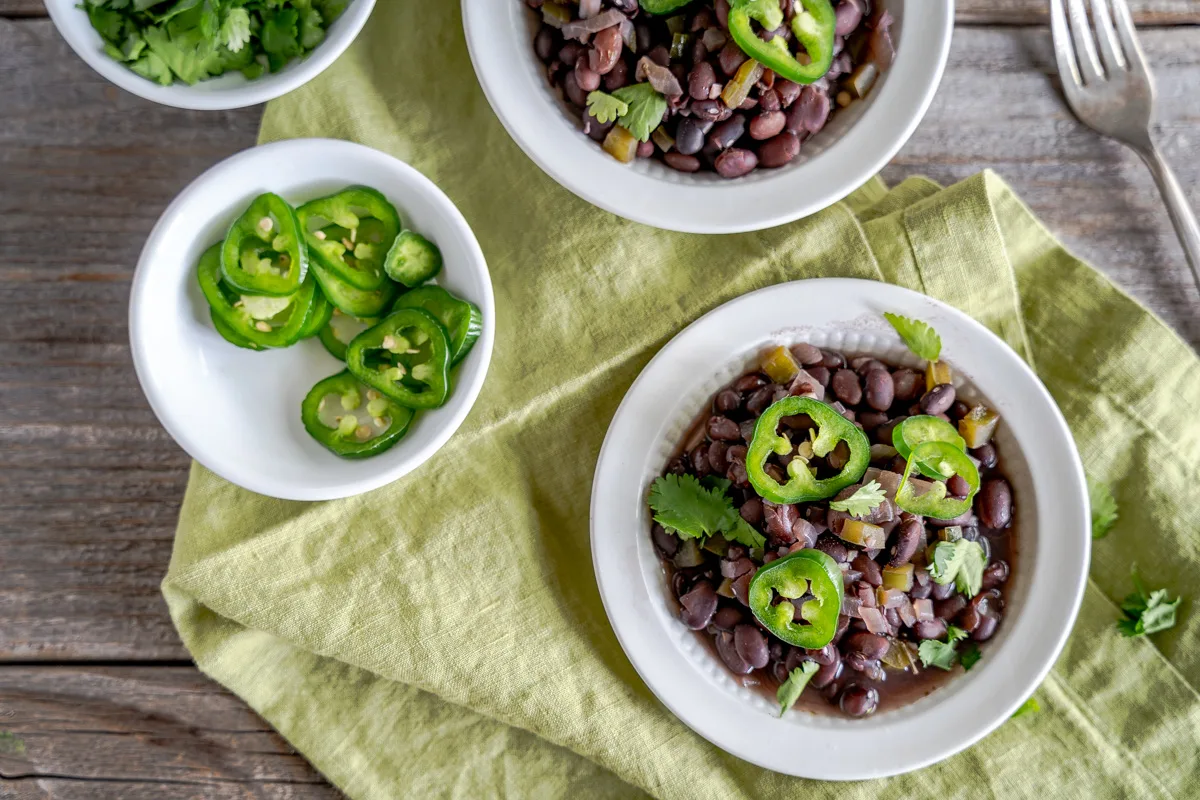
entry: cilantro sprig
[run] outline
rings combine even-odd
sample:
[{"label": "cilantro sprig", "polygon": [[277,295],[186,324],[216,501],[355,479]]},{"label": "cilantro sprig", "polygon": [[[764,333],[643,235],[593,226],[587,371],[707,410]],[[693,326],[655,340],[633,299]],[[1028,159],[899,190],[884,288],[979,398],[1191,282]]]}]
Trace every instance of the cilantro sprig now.
[{"label": "cilantro sprig", "polygon": [[886,496],[884,491],[878,481],[873,480],[859,488],[850,496],[843,500],[831,502],[829,508],[851,514],[856,517],[864,517],[868,515],[883,502]]},{"label": "cilantro sprig", "polygon": [[165,86],[180,81],[191,84],[235,70],[252,79],[268,71],[277,72],[293,59],[303,56],[324,41],[326,28],[341,14],[349,0],[178,0],[172,3],[152,0],[83,0],[81,7],[104,42],[104,52],[138,74]]},{"label": "cilantro sprig", "polygon": [[618,89],[612,93],[613,98],[627,105],[627,110],[619,115],[619,123],[642,143],[648,140],[656,127],[660,124],[668,106],[666,98],[647,83],[636,83]]},{"label": "cilantro sprig", "polygon": [[1087,483],[1091,513],[1091,531],[1093,539],[1100,539],[1107,535],[1119,517],[1118,505],[1108,486],[1088,478]]},{"label": "cilantro sprig", "polygon": [[918,655],[924,666],[932,666],[948,671],[959,661],[959,655],[956,648],[956,643],[967,636],[966,631],[950,624],[947,628],[946,640],[927,639],[921,642],[918,648]]},{"label": "cilantro sprig", "polygon": [[929,568],[930,575],[937,584],[945,585],[954,582],[957,591],[969,597],[974,597],[981,589],[983,571],[987,564],[987,556],[979,542],[962,539],[955,541],[941,541],[934,547],[932,563]]},{"label": "cilantro sprig", "polygon": [[780,706],[780,716],[787,712],[795,703],[801,695],[811,679],[819,669],[819,665],[814,661],[805,661],[798,667],[792,670],[787,679],[779,687],[777,691],[777,700]]},{"label": "cilantro sprig", "polygon": [[923,321],[908,318],[886,311],[883,315],[901,337],[909,349],[919,357],[928,361],[935,361],[939,358],[942,346],[940,337],[933,328]]},{"label": "cilantro sprig", "polygon": [[746,522],[724,492],[728,485],[707,488],[691,475],[667,475],[657,479],[652,486],[648,499],[656,521],[682,538],[704,538],[717,533],[723,534],[726,539],[754,548],[765,546],[766,538]]},{"label": "cilantro sprig", "polygon": [[608,93],[597,90],[587,94],[587,106],[589,113],[601,123],[607,124],[616,120],[628,112],[629,108],[628,104]]},{"label": "cilantro sprig", "polygon": [[1117,626],[1121,634],[1127,637],[1153,634],[1173,627],[1176,623],[1177,611],[1182,599],[1180,596],[1170,601],[1168,590],[1164,589],[1147,591],[1135,564],[1131,570],[1131,577],[1135,587],[1135,592],[1128,595],[1122,603],[1121,608],[1125,618],[1118,621]]}]

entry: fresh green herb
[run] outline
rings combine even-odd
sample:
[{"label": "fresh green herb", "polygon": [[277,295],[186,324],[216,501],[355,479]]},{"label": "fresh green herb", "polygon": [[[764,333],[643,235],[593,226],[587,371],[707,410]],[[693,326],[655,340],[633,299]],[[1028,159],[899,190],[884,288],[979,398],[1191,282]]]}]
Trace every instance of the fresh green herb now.
[{"label": "fresh green herb", "polygon": [[602,123],[612,122],[628,112],[629,108],[628,104],[610,94],[596,90],[587,95],[587,107],[590,114]]},{"label": "fresh green herb", "polygon": [[716,533],[722,533],[726,539],[740,543],[752,548],[765,546],[765,538],[745,521],[721,488],[706,489],[694,476],[667,475],[656,480],[652,486],[648,503],[655,512],[654,519],[665,527],[674,531],[682,538],[703,538]]},{"label": "fresh green herb", "polygon": [[819,669],[819,665],[813,661],[805,661],[798,667],[792,670],[788,678],[779,687],[777,691],[777,699],[780,705],[780,716],[787,712],[799,698],[813,676]]},{"label": "fresh green herb", "polygon": [[916,355],[928,361],[936,361],[940,355],[942,344],[940,337],[932,327],[922,321],[906,318],[886,311],[883,315],[905,342],[906,346]]},{"label": "fresh green herb", "polygon": [[849,498],[829,503],[831,509],[845,512],[857,517],[864,517],[868,515],[883,502],[886,496],[880,484],[873,480],[857,489]]},{"label": "fresh green herb", "polygon": [[1119,517],[1117,502],[1106,484],[1088,478],[1087,482],[1091,512],[1091,530],[1093,539],[1098,539],[1106,536]]},{"label": "fresh green herb", "polygon": [[723,493],[729,489],[732,483],[729,479],[713,475],[708,475],[701,479],[701,484],[705,487],[711,489],[716,489]]},{"label": "fresh green herb", "polygon": [[1136,591],[1125,598],[1121,605],[1125,618],[1118,621],[1117,628],[1125,636],[1129,637],[1153,634],[1173,627],[1176,623],[1176,613],[1182,598],[1170,601],[1168,592],[1165,588],[1148,592],[1134,564],[1131,570],[1131,575]]},{"label": "fresh green herb", "polygon": [[178,80],[191,84],[235,70],[253,79],[267,70],[278,71],[294,58],[302,57],[324,40],[326,28],[341,14],[347,0],[177,0],[173,2],[150,0],[84,0],[81,7],[104,42],[104,52],[138,74],[165,86]]},{"label": "fresh green herb", "polygon": [[1038,712],[1042,709],[1036,698],[1031,696],[1011,715],[1010,719],[1015,719],[1021,716]]},{"label": "fresh green herb", "polygon": [[958,654],[956,650],[956,643],[967,636],[966,631],[949,624],[945,641],[931,639],[922,641],[918,648],[918,654],[924,666],[933,666],[945,670],[951,670],[958,660]]},{"label": "fresh green herb", "polygon": [[616,99],[628,105],[627,111],[619,116],[619,124],[631,133],[634,137],[643,142],[647,141],[656,127],[660,124],[667,109],[667,100],[648,83],[637,83],[618,89],[612,93]]},{"label": "fresh green herb", "polygon": [[969,642],[964,648],[960,654],[960,661],[964,669],[968,671],[982,658],[982,654],[977,644],[973,642]]},{"label": "fresh green herb", "polygon": [[973,598],[981,589],[983,571],[987,563],[987,557],[981,545],[976,542],[964,539],[954,541],[945,541],[937,543],[933,552],[933,562],[928,570],[935,582],[944,585],[954,581],[958,592]]}]

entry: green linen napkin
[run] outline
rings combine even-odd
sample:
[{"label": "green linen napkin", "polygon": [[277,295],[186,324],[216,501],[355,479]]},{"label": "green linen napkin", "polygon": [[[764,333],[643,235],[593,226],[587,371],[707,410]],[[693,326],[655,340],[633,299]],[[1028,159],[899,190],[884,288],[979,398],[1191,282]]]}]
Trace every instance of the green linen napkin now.
[{"label": "green linen napkin", "polygon": [[[486,387],[465,424],[446,447],[416,473],[383,489],[350,500],[313,504],[277,501],[240,490],[196,465],[188,487],[164,593],[183,640],[203,671],[239,694],[351,798],[448,797],[925,797],[1185,797],[1200,785],[1200,623],[1186,600],[1176,628],[1151,638],[1121,639],[1114,625],[1134,560],[1150,582],[1194,598],[1200,591],[1199,563],[1200,375],[1195,354],[1157,319],[1060,246],[995,174],[985,173],[948,189],[914,178],[889,191],[878,179],[827,211],[784,227],[738,236],[682,236],[639,226],[595,209],[560,188],[517,149],[490,110],[470,68],[457,3],[380,3],[356,44],[318,80],[267,107],[262,139],[326,135],[359,141],[406,159],[442,187],[471,223],[488,258],[496,291],[498,337]],[[1074,634],[1038,696],[1042,712],[1008,722],[976,746],[938,765],[896,779],[828,785],[773,774],[723,753],[687,729],[653,698],[624,657],[605,617],[593,577],[587,533],[592,470],[610,417],[639,370],[682,327],[725,300],[779,281],[834,275],[890,281],[928,293],[979,318],[1033,364],[1065,412],[1090,475],[1111,484],[1121,504],[1121,522],[1095,549],[1089,584]]]}]

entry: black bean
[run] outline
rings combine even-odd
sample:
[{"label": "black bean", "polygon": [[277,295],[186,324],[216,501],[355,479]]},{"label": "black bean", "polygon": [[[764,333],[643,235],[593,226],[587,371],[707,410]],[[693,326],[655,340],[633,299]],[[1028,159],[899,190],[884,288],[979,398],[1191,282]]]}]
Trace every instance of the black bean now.
[{"label": "black bean", "polygon": [[994,468],[998,461],[996,447],[992,443],[987,443],[979,447],[970,450],[970,454],[979,461],[982,468],[989,469]]},{"label": "black bean", "polygon": [[774,545],[788,545],[795,541],[792,531],[793,526],[800,517],[796,505],[778,505],[764,500],[763,508],[766,531]]},{"label": "black bean", "polygon": [[718,596],[710,583],[706,581],[700,581],[686,594],[680,598],[681,607],[680,616],[681,620],[692,630],[702,630],[707,626],[716,612],[718,603]]},{"label": "black bean", "polygon": [[759,104],[761,109],[765,112],[781,111],[781,102],[778,94],[772,89],[767,89],[760,92],[759,97]]},{"label": "black bean", "polygon": [[911,600],[923,599],[927,599],[931,596],[932,590],[932,586],[929,582],[925,584],[915,584],[909,593]]},{"label": "black bean", "polygon": [[851,653],[859,653],[871,660],[879,660],[886,654],[889,648],[889,642],[885,637],[866,632],[858,632],[847,637],[841,645],[842,652]]},{"label": "black bean", "polygon": [[894,382],[891,374],[884,369],[873,369],[867,372],[865,381],[866,385],[866,400],[868,405],[879,411],[887,411],[891,406],[894,400]]},{"label": "black bean", "polygon": [[794,345],[790,348],[792,354],[801,365],[806,367],[820,364],[824,356],[820,350],[810,344],[804,343],[799,343]]},{"label": "black bean", "polygon": [[810,682],[813,688],[817,689],[821,689],[833,683],[841,674],[843,670],[843,664],[841,656],[836,647],[832,652],[833,658],[829,663],[821,665],[817,672],[814,674]]},{"label": "black bean", "polygon": [[975,641],[980,642],[988,640],[994,635],[999,623],[999,617],[988,616],[981,619],[978,627],[972,633],[971,638]]},{"label": "black bean", "polygon": [[728,29],[728,15],[730,8],[729,0],[716,0],[714,7],[716,17],[721,28]]},{"label": "black bean", "polygon": [[585,52],[585,47],[577,41],[567,41],[561,48],[558,53],[558,59],[564,64],[573,67],[580,55]]},{"label": "black bean", "polygon": [[847,36],[857,28],[863,19],[863,7],[854,2],[839,3],[836,10],[835,35],[843,37]]},{"label": "black bean", "polygon": [[787,114],[786,129],[790,132],[797,134],[814,134],[819,132],[827,122],[832,107],[829,96],[823,91],[812,86],[804,86],[797,101],[792,104]]},{"label": "black bean", "polygon": [[577,81],[575,71],[572,71],[567,73],[563,81],[563,86],[564,92],[568,100],[575,105],[580,108],[586,107],[586,102],[587,92],[582,90]]},{"label": "black bean", "polygon": [[756,626],[742,624],[734,630],[735,647],[739,656],[754,668],[758,669],[766,666],[769,660],[769,651],[766,639]]},{"label": "black bean", "polygon": [[743,619],[743,615],[740,610],[732,606],[724,606],[717,611],[712,620],[713,625],[722,630],[731,631],[739,625]]},{"label": "black bean", "polygon": [[831,373],[829,369],[823,366],[810,366],[805,370],[824,387],[828,386],[831,379]]},{"label": "black bean", "polygon": [[605,91],[612,92],[623,87],[628,83],[629,67],[627,62],[620,59],[604,77]]},{"label": "black bean", "polygon": [[669,558],[673,557],[678,549],[680,542],[677,537],[667,532],[661,525],[656,523],[652,529],[652,539],[655,546],[661,556],[665,558]]},{"label": "black bean", "polygon": [[737,114],[725,121],[714,126],[707,138],[707,143],[718,150],[724,150],[732,146],[745,133],[745,119],[743,115]]},{"label": "black bean", "polygon": [[892,373],[894,387],[895,401],[910,402],[917,399],[921,395],[924,382],[924,377],[911,369],[899,369]]},{"label": "black bean", "polygon": [[1012,491],[1007,481],[1002,478],[992,478],[985,481],[977,496],[975,503],[976,511],[982,524],[990,528],[999,529],[1008,527],[1012,519]]},{"label": "black bean", "polygon": [[601,142],[605,139],[607,134],[615,124],[615,120],[611,120],[606,123],[602,123],[589,111],[585,111],[583,115],[584,133],[597,142]]},{"label": "black bean", "polygon": [[547,25],[543,25],[535,38],[534,46],[537,56],[544,62],[548,62],[554,57],[555,52],[559,45],[559,36],[557,31],[553,28]]},{"label": "black bean", "polygon": [[839,614],[839,616],[832,643],[837,644],[842,638],[848,629],[852,619],[847,614]]},{"label": "black bean", "polygon": [[800,147],[800,140],[796,135],[785,131],[763,143],[759,148],[758,155],[760,167],[772,169],[781,167],[789,163],[798,154]]},{"label": "black bean", "polygon": [[712,442],[707,448],[706,454],[708,464],[712,471],[722,473],[728,468],[728,462],[727,458],[728,446],[726,442],[718,440]]},{"label": "black bean", "polygon": [[913,630],[918,639],[938,639],[945,635],[947,628],[946,620],[939,619],[920,621],[914,625]]},{"label": "black bean", "polygon": [[781,103],[781,107],[785,109],[789,108],[796,100],[800,96],[802,89],[800,85],[784,79],[776,79],[773,89],[778,95]]},{"label": "black bean", "polygon": [[718,653],[722,660],[731,671],[736,674],[748,674],[753,668],[738,654],[734,640],[734,634],[723,631],[716,635],[715,642]]},{"label": "black bean", "polygon": [[742,605],[749,606],[749,586],[753,576],[752,572],[743,575],[734,580],[731,587],[735,595],[735,597]]},{"label": "black bean", "polygon": [[914,520],[909,520],[901,524],[898,532],[896,542],[891,551],[892,556],[889,562],[890,566],[897,567],[909,563],[919,547],[921,536],[924,529],[921,522]]},{"label": "black bean", "polygon": [[727,76],[731,77],[737,72],[740,67],[748,58],[743,50],[734,42],[730,40],[722,49],[718,55],[718,62],[721,69]]},{"label": "black bean", "polygon": [[656,149],[653,141],[647,141],[645,142],[640,142],[637,147],[636,154],[637,158],[648,158],[654,154]]},{"label": "black bean", "polygon": [[702,477],[712,471],[710,465],[707,455],[708,447],[702,443],[694,448],[689,455],[689,460],[692,466],[692,470],[697,476]]},{"label": "black bean", "polygon": [[764,111],[752,119],[749,125],[749,133],[752,139],[763,141],[773,138],[782,132],[785,124],[785,116],[782,111],[777,110],[773,111]]},{"label": "black bean", "polygon": [[589,54],[589,68],[599,75],[607,75],[620,60],[623,47],[623,40],[619,26],[613,26],[599,32],[593,37]]},{"label": "black bean", "polygon": [[851,684],[842,691],[839,702],[839,706],[843,712],[852,717],[863,717],[874,713],[879,703],[879,692],[874,688]]},{"label": "black bean", "polygon": [[[849,447],[845,441],[839,441],[833,450],[826,456],[826,460],[831,469],[840,470],[848,463],[850,456],[850,452]],[[846,417],[852,421],[853,417]],[[847,414],[853,412],[846,412]]]},{"label": "black bean", "polygon": [[654,34],[652,29],[648,23],[644,22],[638,22],[635,27],[637,50],[638,53],[647,53],[654,45]]},{"label": "black bean", "polygon": [[955,400],[955,388],[950,384],[940,384],[935,386],[921,397],[920,404],[921,409],[924,414],[933,415],[943,414],[951,407]]},{"label": "black bean", "polygon": [[707,421],[707,432],[710,438],[717,440],[736,441],[740,439],[741,435],[739,427],[737,423],[727,417],[714,415]]},{"label": "black bean", "polygon": [[712,65],[704,60],[694,66],[688,76],[687,84],[689,95],[696,100],[707,100],[716,78],[716,74]]},{"label": "black bean", "polygon": [[714,410],[719,413],[723,414],[731,412],[740,407],[741,403],[741,395],[737,391],[730,389],[725,389],[718,393],[714,401]]},{"label": "black bean", "polygon": [[862,399],[862,389],[857,375],[850,369],[841,368],[834,373],[831,380],[831,388],[838,400],[849,406],[857,405]]},{"label": "black bean", "polygon": [[745,375],[738,379],[732,384],[732,388],[737,391],[745,393],[759,388],[769,383],[762,376],[756,373]]},{"label": "black bean", "polygon": [[988,565],[983,574],[981,586],[983,590],[987,590],[995,588],[1003,584],[1007,581],[1010,571],[1008,563],[1003,560],[998,560]]},{"label": "black bean", "polygon": [[825,350],[821,364],[825,368],[832,370],[839,368],[844,367],[846,362],[843,356],[837,352]]},{"label": "black bean", "polygon": [[[837,647],[830,643],[819,649],[805,650],[793,649],[793,653],[801,654],[809,660],[815,661],[818,665],[823,666],[831,664],[838,660],[839,655]],[[798,662],[795,666],[799,666]]]},{"label": "black bean", "polygon": [[965,403],[958,399],[951,407],[948,413],[952,420],[960,420],[967,416],[970,411],[970,407]]},{"label": "black bean", "polygon": [[946,489],[949,496],[956,498],[965,498],[970,490],[969,483],[960,475],[957,474],[950,477],[946,484]]},{"label": "black bean", "polygon": [[849,551],[835,536],[829,535],[823,535],[819,537],[814,549],[823,551],[839,563],[846,563],[849,559]]},{"label": "black bean", "polygon": [[774,401],[775,384],[762,387],[751,394],[747,400],[746,405],[746,410],[751,414],[756,417],[760,416]]},{"label": "black bean", "polygon": [[649,59],[659,65],[665,67],[670,67],[670,55],[667,46],[661,44],[653,47],[646,55]]},{"label": "black bean", "polygon": [[882,586],[882,572],[880,567],[877,562],[870,558],[864,553],[860,552],[851,562],[851,568],[862,573],[864,581],[874,587]]},{"label": "black bean", "polygon": [[956,593],[948,598],[934,603],[934,612],[937,617],[948,621],[952,619],[967,606],[967,602],[962,594]]},{"label": "black bean", "polygon": [[599,89],[601,81],[601,76],[591,68],[588,63],[588,57],[585,55],[581,55],[575,65],[574,75],[576,82],[581,90],[585,92],[591,92]]},{"label": "black bean", "polygon": [[711,100],[696,101],[691,104],[690,109],[694,118],[711,122],[725,118],[730,110],[718,99]]},{"label": "black bean", "polygon": [[876,431],[876,438],[879,443],[893,445],[893,431],[906,417],[900,416],[891,419],[878,427]]}]

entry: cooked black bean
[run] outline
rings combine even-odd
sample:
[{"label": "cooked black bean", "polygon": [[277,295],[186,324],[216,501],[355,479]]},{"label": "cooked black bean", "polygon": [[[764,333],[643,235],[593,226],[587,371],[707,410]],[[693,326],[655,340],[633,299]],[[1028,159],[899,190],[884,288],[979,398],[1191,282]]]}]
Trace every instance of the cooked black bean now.
[{"label": "cooked black bean", "polygon": [[823,365],[806,367],[806,371],[824,387],[828,387],[831,377],[831,371]]},{"label": "cooked black bean", "polygon": [[827,121],[832,108],[829,96],[824,91],[812,86],[804,86],[797,101],[790,108],[787,115],[786,126],[787,130],[796,134],[816,134],[823,128]]},{"label": "cooked black bean", "polygon": [[719,609],[713,617],[712,624],[721,630],[730,631],[734,630],[742,621],[744,617],[742,612],[733,606],[724,606]]},{"label": "cooked black bean", "polygon": [[824,355],[819,349],[810,344],[804,343],[794,344],[790,349],[792,354],[801,365],[807,367],[819,364],[823,361]]},{"label": "cooked black bean", "polygon": [[932,591],[931,595],[934,600],[944,600],[950,597],[956,591],[954,582],[943,584],[935,582],[932,587]]},{"label": "cooked black bean", "polygon": [[954,421],[960,420],[967,416],[970,411],[970,407],[965,403],[960,400],[956,400],[949,410],[948,415]]},{"label": "cooked black bean", "polygon": [[934,415],[944,414],[951,406],[955,399],[955,388],[950,384],[939,384],[927,392],[921,397],[920,406],[923,414]]},{"label": "cooked black bean", "polygon": [[768,385],[758,389],[751,394],[747,400],[746,405],[746,410],[756,417],[761,415],[774,401],[775,385]]},{"label": "cooked black bean", "polygon": [[742,605],[749,606],[749,585],[754,573],[747,573],[733,580],[732,587],[735,597]]},{"label": "cooked black bean", "polygon": [[860,553],[851,560],[851,567],[856,570],[862,573],[864,581],[874,587],[882,586],[882,573],[881,568],[877,562],[870,558],[864,553]]},{"label": "cooked black bean", "polygon": [[580,56],[575,65],[574,74],[575,79],[578,86],[582,91],[590,93],[599,89],[601,81],[601,76],[590,67],[588,61],[588,57],[586,54]]},{"label": "cooked black bean", "polygon": [[613,69],[620,59],[624,42],[618,25],[599,31],[593,38],[589,52],[589,68],[599,75],[605,75]]},{"label": "cooked black bean", "polygon": [[983,574],[981,586],[983,590],[987,590],[995,588],[1001,585],[1007,581],[1010,570],[1008,563],[1003,560],[997,560],[988,565],[985,569]]},{"label": "cooked black bean", "polygon": [[995,633],[999,623],[999,617],[988,616],[981,619],[978,627],[972,632],[971,637],[974,641],[981,642],[985,641],[991,638]]},{"label": "cooked black bean", "polygon": [[767,384],[767,381],[760,375],[756,373],[751,373],[740,378],[732,384],[732,388],[737,391],[745,393],[761,387]]},{"label": "cooked black bean", "polygon": [[862,388],[860,384],[858,375],[849,369],[842,368],[833,373],[831,380],[831,388],[837,399],[849,406],[857,405],[862,399]]},{"label": "cooked black bean", "polygon": [[681,607],[680,616],[681,620],[692,630],[702,630],[708,625],[717,609],[718,601],[718,596],[710,583],[706,581],[700,581],[689,592],[680,598]]},{"label": "cooked black bean", "polygon": [[611,92],[615,91],[627,85],[629,74],[629,67],[627,62],[623,60],[619,60],[605,76],[603,80],[606,91]]},{"label": "cooked black bean", "polygon": [[690,107],[693,116],[691,118],[712,122],[726,117],[730,111],[719,99],[713,99],[693,102]]},{"label": "cooked black bean", "polygon": [[763,143],[758,149],[759,166],[766,168],[776,168],[781,167],[793,160],[800,150],[800,140],[795,134],[785,131]]},{"label": "cooked black bean", "polygon": [[738,441],[741,437],[740,430],[737,423],[727,417],[713,415],[708,421],[707,426],[708,435],[713,439],[717,440]]},{"label": "cooked black bean", "polygon": [[815,548],[824,552],[840,563],[844,563],[849,561],[849,550],[835,536],[829,535],[821,535],[816,543]]},{"label": "cooked black bean", "polygon": [[957,474],[950,477],[946,484],[947,494],[952,497],[957,498],[965,498],[970,491],[970,487],[966,479]]},{"label": "cooked black bean", "polygon": [[843,712],[852,717],[862,717],[870,715],[877,709],[879,701],[878,691],[872,687],[866,687],[852,684],[842,690],[839,705]]},{"label": "cooked black bean", "polygon": [[726,414],[739,408],[741,404],[741,395],[737,391],[730,389],[725,389],[718,393],[714,401],[714,410],[722,414]]},{"label": "cooked black bean", "polygon": [[967,606],[967,602],[962,594],[956,593],[944,600],[941,600],[934,603],[934,612],[937,617],[948,621],[953,619],[957,615]]},{"label": "cooked black bean", "polygon": [[577,41],[567,41],[561,48],[558,53],[558,59],[564,64],[573,67],[580,55],[585,52],[585,47]]},{"label": "cooked black bean", "polygon": [[738,626],[734,631],[735,649],[740,657],[754,668],[761,668],[766,666],[769,660],[769,651],[766,638],[755,626],[742,624]]},{"label": "cooked black bean", "polygon": [[932,584],[915,584],[909,593],[911,599],[913,600],[930,598],[932,591]]},{"label": "cooked black bean", "polygon": [[886,423],[889,420],[887,414],[881,411],[863,411],[858,416],[858,421],[866,431],[871,431]]},{"label": "cooked black bean", "polygon": [[[748,443],[752,440],[757,422],[757,419],[748,419],[739,423],[739,427],[742,439]],[[761,414],[761,411],[753,415],[756,417]]]},{"label": "cooked black bean", "polygon": [[757,158],[753,151],[747,150],[741,148],[731,147],[719,155],[715,161],[715,169],[723,178],[733,178],[740,177],[755,169],[758,163]]},{"label": "cooked black bean", "polygon": [[996,448],[990,442],[977,448],[970,450],[970,454],[980,462],[980,466],[985,469],[991,469],[996,467],[998,461]]},{"label": "cooked black bean", "polygon": [[752,119],[749,126],[749,133],[752,139],[763,141],[773,138],[782,132],[785,124],[785,114],[781,111],[776,110],[772,111],[764,111]]},{"label": "cooked black bean", "polygon": [[666,67],[670,66],[670,58],[668,46],[660,44],[650,49],[646,55],[652,61],[661,66]]},{"label": "cooked black bean", "polygon": [[698,445],[690,452],[689,457],[692,467],[693,472],[697,475],[702,477],[712,471],[707,454],[708,448],[703,443]]},{"label": "cooked black bean", "polygon": [[[850,452],[849,447],[845,441],[839,441],[833,450],[826,456],[826,460],[831,469],[840,470],[848,463],[850,456]],[[852,422],[853,419],[848,417]]]},{"label": "cooked black bean", "polygon": [[924,385],[924,377],[913,370],[907,369],[900,369],[892,373],[895,401],[912,402],[921,396]]},{"label": "cooked black bean", "polygon": [[843,663],[841,655],[835,647],[832,653],[832,659],[829,663],[821,665],[810,681],[810,685],[816,689],[821,689],[833,683],[843,673]]},{"label": "cooked black bean", "polygon": [[721,440],[717,440],[710,443],[706,450],[707,462],[712,471],[722,473],[727,469],[728,465],[727,455],[728,451],[728,444]]},{"label": "cooked black bean", "polygon": [[[822,666],[831,664],[838,660],[839,654],[836,646],[831,643],[819,649],[809,650],[792,649],[794,653],[798,653]],[[797,662],[796,666],[800,666]]]},{"label": "cooked black bean", "polygon": [[738,69],[748,58],[743,50],[734,42],[730,40],[722,49],[718,55],[718,62],[722,71],[727,76],[731,77],[736,73]]},{"label": "cooked black bean", "polygon": [[895,567],[901,566],[910,562],[920,545],[921,537],[924,529],[921,522],[914,520],[909,520],[902,523],[899,527],[895,544],[892,548],[889,565]]},{"label": "cooked black bean", "polygon": [[653,527],[652,532],[652,537],[655,547],[663,558],[670,558],[674,556],[679,546],[680,542],[677,537],[669,533],[660,525],[656,523]]},{"label": "cooked black bean", "polygon": [[1005,528],[1011,523],[1012,515],[1012,494],[1011,487],[1004,478],[990,478],[984,482],[976,498],[975,505],[978,516],[983,525],[995,529]]},{"label": "cooked black bean", "polygon": [[879,660],[886,654],[890,646],[888,641],[885,637],[866,632],[857,632],[847,637],[841,645],[842,651],[846,653],[859,653],[871,660]]},{"label": "cooked black bean", "polygon": [[839,353],[827,350],[823,350],[824,356],[820,365],[830,370],[834,370],[845,366],[846,362],[844,357]]},{"label": "cooked black bean", "polygon": [[866,374],[865,383],[866,387],[865,394],[867,404],[878,411],[887,411],[891,406],[894,400],[894,382],[892,376],[885,368],[870,369]]},{"label": "cooked black bean", "polygon": [[559,37],[558,33],[554,28],[544,25],[539,31],[535,38],[534,47],[537,55],[543,62],[548,62],[554,57],[556,50],[559,46]]},{"label": "cooked black bean", "polygon": [[799,514],[795,505],[779,505],[767,501],[763,501],[764,520],[767,533],[774,545],[790,544],[795,540],[792,530],[793,526],[799,518]]},{"label": "cooked black bean", "polygon": [[913,628],[914,633],[920,640],[931,639],[938,639],[945,635],[947,628],[946,620],[939,619],[918,621]]},{"label": "cooked black bean", "polygon": [[705,60],[695,65],[688,75],[688,93],[694,100],[705,100],[710,99],[710,92],[716,80],[716,74],[712,65]]},{"label": "cooked black bean", "polygon": [[732,116],[727,120],[714,126],[707,138],[707,143],[716,149],[723,150],[732,146],[745,133],[745,117],[739,113]]},{"label": "cooked black bean", "polygon": [[739,675],[748,674],[754,668],[742,658],[737,651],[733,633],[722,631],[715,636],[716,648],[721,659],[732,672]]}]

